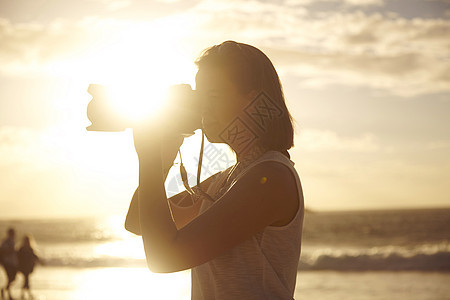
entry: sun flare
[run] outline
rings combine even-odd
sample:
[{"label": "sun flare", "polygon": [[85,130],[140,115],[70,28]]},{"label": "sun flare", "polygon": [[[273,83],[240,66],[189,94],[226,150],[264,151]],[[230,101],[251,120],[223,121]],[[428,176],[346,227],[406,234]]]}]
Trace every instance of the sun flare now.
[{"label": "sun flare", "polygon": [[[163,104],[168,87],[174,84],[190,84],[193,88],[196,68],[189,50],[186,50],[180,41],[184,28],[164,21],[159,21],[151,23],[128,22],[120,23],[113,35],[109,32],[105,33],[105,39],[92,45],[84,55],[73,61],[75,73],[69,75],[77,79],[78,86],[85,86],[83,91],[89,101],[89,95],[86,91],[90,83],[105,85],[107,92],[107,101],[128,120],[132,120],[138,123],[143,120],[150,119],[160,112]],[[124,164],[116,171],[125,174],[130,174],[135,171],[134,150],[129,147],[117,147],[118,135],[107,137],[103,134],[90,133],[89,136],[94,136],[95,141],[101,139],[105,141],[98,151],[105,152],[104,148],[108,148],[112,156],[127,158],[128,164]],[[188,157],[198,153],[197,147],[185,147],[184,153]],[[98,157],[90,153],[88,158],[91,162],[88,166],[99,164]],[[126,139],[130,139],[131,131],[125,132]],[[87,102],[81,107],[85,111]],[[63,72],[64,66],[60,66],[59,70]]]},{"label": "sun flare", "polygon": [[151,117],[159,110],[162,105],[167,88],[174,84],[186,83],[192,86],[196,69],[191,57],[188,56],[186,51],[176,40],[170,39],[174,30],[173,26],[164,26],[160,24],[155,24],[151,27],[137,23],[133,23],[122,28],[112,39],[98,47],[94,54],[86,58],[87,65],[93,66],[93,72],[91,76],[93,83],[105,84],[111,96],[110,101],[125,117],[140,120]]}]

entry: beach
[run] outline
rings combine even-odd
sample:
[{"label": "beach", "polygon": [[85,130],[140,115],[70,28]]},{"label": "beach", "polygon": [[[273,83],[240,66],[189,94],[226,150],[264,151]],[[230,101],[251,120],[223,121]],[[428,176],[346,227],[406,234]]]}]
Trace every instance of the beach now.
[{"label": "beach", "polygon": [[[32,288],[35,299],[40,300],[122,299],[190,299],[190,275],[189,271],[172,274],[153,274],[145,268],[93,268],[85,269],[79,268],[39,267],[32,277]],[[317,299],[321,300],[342,299],[369,300],[401,299],[422,300],[450,299],[450,273],[406,271],[350,272],[326,271],[313,271],[303,272],[299,271],[296,284],[295,299]],[[13,295],[19,298],[22,279],[20,274],[13,288]]]},{"label": "beach", "polygon": [[[450,243],[449,239],[450,209],[438,210],[337,212],[308,212],[305,217],[303,245],[294,299],[359,299],[363,300],[388,299],[450,299]],[[36,299],[190,299],[190,272],[186,271],[169,274],[155,274],[146,269],[141,238],[124,231],[122,215],[113,217],[48,220],[0,220],[0,232],[4,232],[10,225],[17,229],[19,240],[22,234],[29,233],[35,238],[37,252],[45,265],[38,265],[31,277],[31,289]],[[22,274],[18,274],[12,290],[14,298],[20,299],[20,288],[23,282]],[[5,275],[3,270],[0,274],[0,284],[5,284]]]}]

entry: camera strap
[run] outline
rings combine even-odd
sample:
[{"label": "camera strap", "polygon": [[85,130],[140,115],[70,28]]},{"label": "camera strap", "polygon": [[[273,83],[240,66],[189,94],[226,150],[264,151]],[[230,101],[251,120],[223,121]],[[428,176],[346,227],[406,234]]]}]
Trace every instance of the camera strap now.
[{"label": "camera strap", "polygon": [[206,197],[211,200],[213,199],[207,194],[207,193],[202,190],[201,185],[201,172],[202,166],[203,154],[205,139],[205,135],[203,129],[201,129],[202,131],[202,138],[199,156],[197,172],[197,185],[194,191],[189,185],[186,169],[185,168],[182,159],[181,152],[179,149],[180,163],[180,173],[183,184],[190,195],[193,195],[198,192],[200,194]]}]

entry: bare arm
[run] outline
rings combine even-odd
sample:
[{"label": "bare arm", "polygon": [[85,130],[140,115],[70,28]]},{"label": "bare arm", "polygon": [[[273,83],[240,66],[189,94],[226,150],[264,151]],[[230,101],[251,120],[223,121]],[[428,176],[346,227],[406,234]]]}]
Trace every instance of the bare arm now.
[{"label": "bare arm", "polygon": [[[286,224],[294,217],[298,207],[298,196],[295,179],[288,168],[277,163],[271,162],[262,163],[254,167],[245,175],[219,200],[212,207],[179,230],[173,221],[164,188],[164,177],[161,171],[161,161],[159,152],[154,149],[139,156],[139,179],[138,202],[140,221],[140,225],[148,267],[155,272],[172,272],[190,268],[208,261],[247,239],[260,231],[266,226],[278,224]],[[266,180],[260,181],[265,176]]]},{"label": "bare arm", "polygon": [[125,229],[137,235],[141,235],[140,228],[139,218],[138,201],[138,188],[137,188],[134,193],[131,200],[127,214],[125,222]]},{"label": "bare arm", "polygon": [[[158,178],[162,175],[165,181],[169,171],[177,154],[177,152],[183,141],[183,138],[179,136],[172,136],[172,138],[162,139],[154,134],[152,140],[142,143],[145,150],[141,150],[140,152],[149,153],[158,153],[157,155],[162,167],[154,170]],[[197,216],[201,204],[200,202],[193,205],[189,193],[184,191],[168,199],[172,214],[173,220],[179,229],[188,223]],[[141,235],[141,230],[139,214],[138,194],[139,186],[134,192],[127,214],[125,222],[125,229],[137,235]],[[216,175],[216,174],[201,182],[201,186],[204,191],[206,191]]]},{"label": "bare arm", "polygon": [[[169,204],[173,219],[178,229],[184,226],[197,216],[201,203],[202,202],[198,202],[193,204],[189,194],[185,191],[175,195],[168,199]],[[139,220],[138,187],[135,191],[132,198],[126,218],[125,223],[125,229],[137,235],[141,235],[140,223]],[[213,175],[201,183],[202,189],[207,190],[210,184],[213,180],[215,176]]]},{"label": "bare arm", "polygon": [[[165,180],[176,156],[177,152],[183,141],[183,138],[175,136],[171,139],[163,140],[159,138],[152,139],[150,142],[148,140],[145,144],[145,151],[157,149],[168,150],[163,152],[165,154],[160,157],[162,167],[157,171],[161,173]],[[125,222],[125,229],[135,234],[139,235],[141,234],[139,218],[138,195],[138,187],[134,193],[128,210]],[[186,195],[182,193],[174,196],[175,197],[183,197]]]},{"label": "bare arm", "polygon": [[[135,191],[131,200],[129,208],[127,214],[125,222],[125,229],[137,235],[141,235],[141,231],[139,217],[139,211],[138,194],[139,186]],[[186,191],[184,191],[170,198],[169,201],[172,200],[176,202],[177,204],[177,199],[179,202],[182,198],[190,196],[189,195]]]}]

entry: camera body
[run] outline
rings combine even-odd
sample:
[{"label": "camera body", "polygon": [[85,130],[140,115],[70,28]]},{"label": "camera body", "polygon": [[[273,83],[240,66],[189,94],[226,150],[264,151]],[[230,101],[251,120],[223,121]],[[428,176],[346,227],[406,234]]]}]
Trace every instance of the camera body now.
[{"label": "camera body", "polygon": [[109,98],[108,91],[105,86],[98,84],[90,84],[87,92],[93,96],[87,107],[87,116],[92,124],[86,128],[89,131],[118,132],[123,131],[127,128],[133,128],[146,125],[151,123],[156,125],[158,130],[163,130],[167,132],[191,136],[195,130],[201,128],[201,101],[196,91],[192,90],[191,85],[185,84],[173,85],[167,90],[163,105],[160,111],[144,120],[138,120],[130,118],[113,106]]}]

